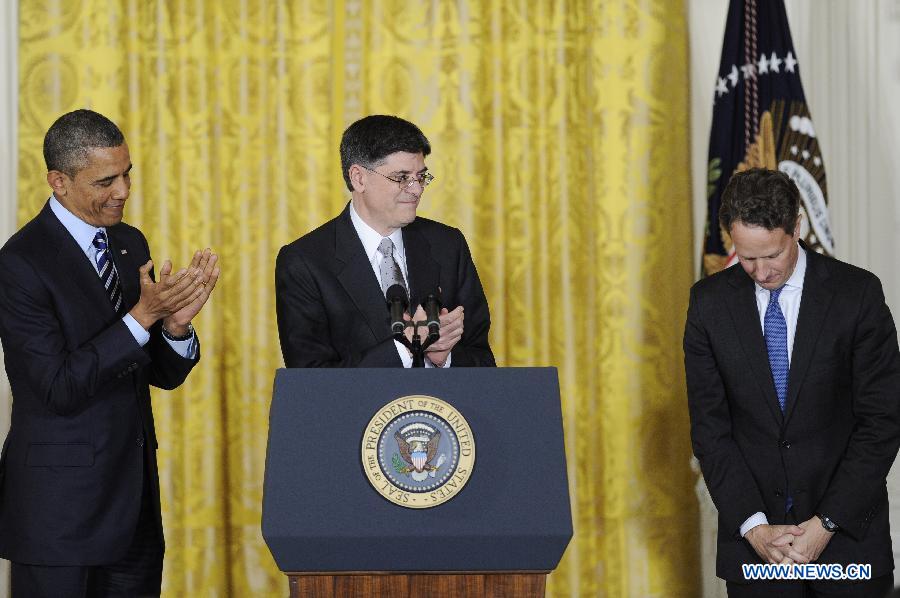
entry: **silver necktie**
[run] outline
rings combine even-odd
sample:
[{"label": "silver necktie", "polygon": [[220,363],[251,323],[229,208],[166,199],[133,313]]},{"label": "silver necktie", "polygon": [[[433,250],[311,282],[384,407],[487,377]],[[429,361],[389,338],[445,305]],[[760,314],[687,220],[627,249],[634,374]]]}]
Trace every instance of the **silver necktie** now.
[{"label": "silver necktie", "polygon": [[408,289],[404,280],[402,272],[393,254],[394,249],[394,245],[390,238],[386,237],[381,240],[377,250],[383,257],[380,266],[380,274],[382,289],[384,293],[394,284],[400,284],[408,293]]}]

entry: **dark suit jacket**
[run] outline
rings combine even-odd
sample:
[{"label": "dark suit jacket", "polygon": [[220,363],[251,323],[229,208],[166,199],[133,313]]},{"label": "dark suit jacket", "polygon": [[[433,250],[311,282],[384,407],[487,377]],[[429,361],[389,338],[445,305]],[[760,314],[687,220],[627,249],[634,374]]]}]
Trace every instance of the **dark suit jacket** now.
[{"label": "dark suit jacket", "polygon": [[[276,303],[279,334],[286,367],[401,367],[402,363],[391,335],[389,315],[381,288],[350,218],[349,205],[339,216],[281,249],[276,262]],[[464,308],[464,334],[451,353],[451,366],[495,366],[495,361],[487,340],[490,322],[487,302],[466,242],[460,230],[419,217],[402,229],[410,287],[411,307],[418,305],[427,293],[440,286],[444,306],[451,310],[461,304]]]},{"label": "dark suit jacket", "polygon": [[[98,565],[122,559],[136,528],[141,501],[144,461],[148,465],[158,521],[159,505],[155,455],[156,443],[148,384],[171,390],[181,384],[197,360],[182,359],[162,338],[159,323],[151,329],[151,340],[141,348],[114,310],[93,266],[47,205],[0,249],[0,336],[13,397],[11,428],[0,459],[0,556],[20,563],[54,565]],[[138,268],[150,258],[147,242],[138,230],[124,223],[107,228],[111,254],[119,274],[126,312],[137,302],[140,294]]]},{"label": "dark suit jacket", "polygon": [[743,581],[740,564],[761,562],[749,543],[739,536],[739,526],[754,512],[764,512],[772,524],[792,523],[785,515],[785,490],[790,491],[797,522],[805,521],[817,513],[825,514],[841,526],[819,558],[819,563],[871,563],[873,577],[888,573],[894,567],[888,521],[886,477],[900,445],[900,360],[896,329],[885,301],[879,279],[870,272],[807,250],[807,265],[789,373],[786,413],[780,412],[757,307],[753,280],[737,265],[693,285],[684,339],[684,347],[693,448],[719,515],[717,574],[725,579]]}]

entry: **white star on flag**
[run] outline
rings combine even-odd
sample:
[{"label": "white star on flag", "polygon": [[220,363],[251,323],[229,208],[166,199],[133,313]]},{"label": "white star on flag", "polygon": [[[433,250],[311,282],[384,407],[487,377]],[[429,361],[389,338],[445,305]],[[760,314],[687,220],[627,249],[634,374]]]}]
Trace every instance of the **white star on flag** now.
[{"label": "white star on flag", "polygon": [[821,165],[822,163],[822,161],[820,157],[819,156],[815,156],[813,160],[813,162],[817,167]]},{"label": "white star on flag", "polygon": [[774,51],[773,51],[770,58],[770,67],[772,71],[777,73],[780,72],[779,68],[782,60],[777,57]]},{"label": "white star on flag", "polygon": [[801,154],[804,160],[808,160],[810,156],[811,155],[809,151],[804,149]]},{"label": "white star on flag", "polygon": [[720,97],[728,92],[727,83],[725,78],[720,77],[717,79],[717,83],[715,87],[716,96]]},{"label": "white star on flag", "polygon": [[794,146],[791,146],[790,151],[793,155],[797,155],[798,151],[799,151],[797,146],[796,145],[792,145]]},{"label": "white star on flag", "polygon": [[748,63],[740,67],[743,74],[744,80],[750,79],[751,78],[755,78],[755,67],[753,63]]},{"label": "white star on flag", "polygon": [[737,67],[733,64],[731,71],[726,77],[730,80],[733,88],[737,85],[739,79],[739,75]]},{"label": "white star on flag", "polygon": [[758,62],[758,74],[767,74],[769,70],[769,65],[766,55],[762,54]]},{"label": "white star on flag", "polygon": [[795,67],[797,64],[797,60],[793,57],[792,52],[789,51],[785,59],[785,68],[786,72],[795,72]]}]

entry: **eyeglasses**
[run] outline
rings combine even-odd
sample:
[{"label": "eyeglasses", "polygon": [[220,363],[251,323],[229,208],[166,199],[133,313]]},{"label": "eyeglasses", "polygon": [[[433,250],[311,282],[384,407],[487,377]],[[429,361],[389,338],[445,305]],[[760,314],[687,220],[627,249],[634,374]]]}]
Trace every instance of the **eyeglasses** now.
[{"label": "eyeglasses", "polygon": [[368,167],[361,165],[365,169],[377,174],[390,181],[397,183],[403,191],[409,190],[415,182],[419,183],[424,190],[434,179],[433,175],[427,172],[413,176],[403,175],[401,177],[397,178],[390,177]]}]

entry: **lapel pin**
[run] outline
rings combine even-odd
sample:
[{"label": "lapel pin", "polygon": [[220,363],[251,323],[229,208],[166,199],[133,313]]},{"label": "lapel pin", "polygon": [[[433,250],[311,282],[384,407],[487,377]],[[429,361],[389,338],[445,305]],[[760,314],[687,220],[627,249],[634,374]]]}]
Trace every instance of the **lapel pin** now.
[{"label": "lapel pin", "polygon": [[120,252],[122,255],[126,255],[127,254],[127,250],[125,249],[121,249]]}]

